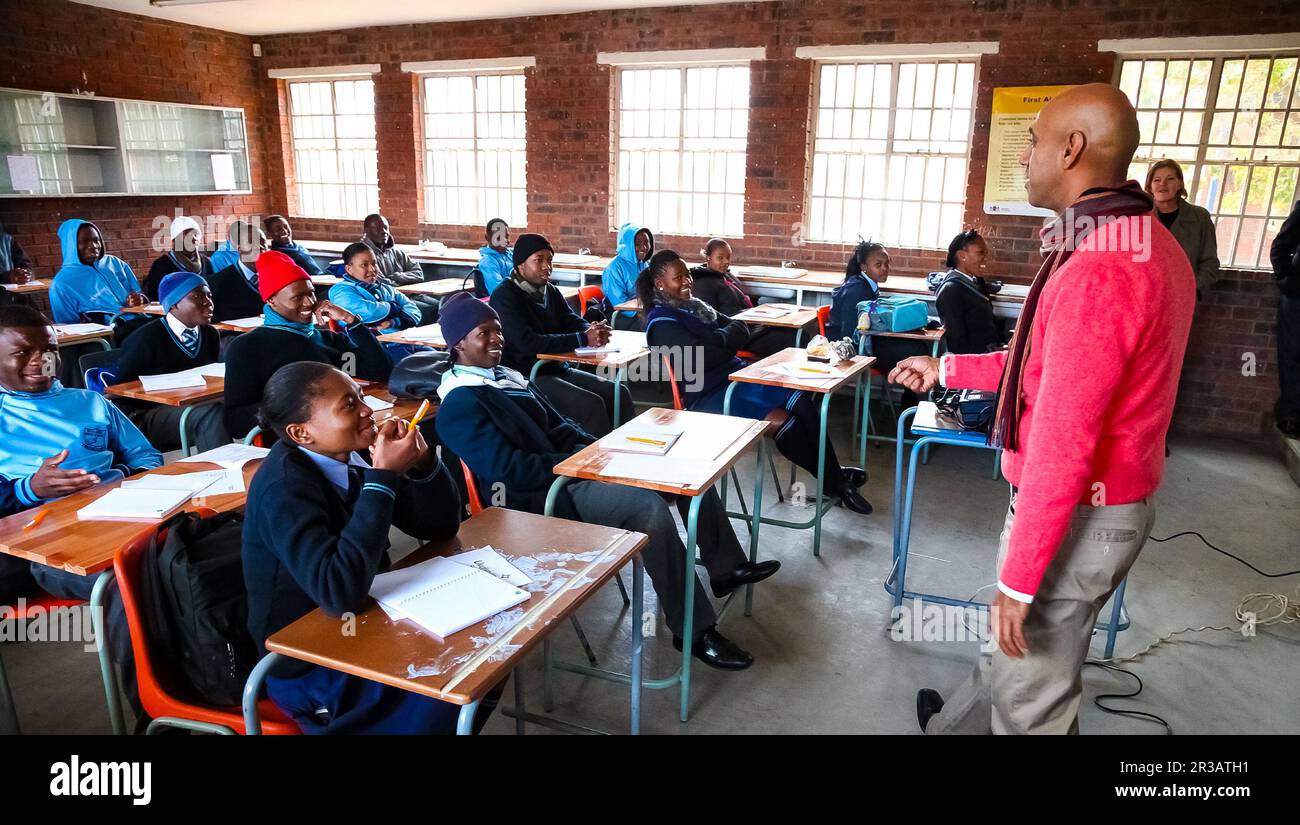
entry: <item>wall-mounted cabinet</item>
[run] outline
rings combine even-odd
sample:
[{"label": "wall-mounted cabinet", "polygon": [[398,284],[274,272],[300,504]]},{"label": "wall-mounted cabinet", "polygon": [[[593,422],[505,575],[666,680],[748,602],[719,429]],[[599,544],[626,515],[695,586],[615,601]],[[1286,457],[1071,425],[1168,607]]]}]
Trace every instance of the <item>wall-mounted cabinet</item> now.
[{"label": "wall-mounted cabinet", "polygon": [[242,109],[78,96],[7,89],[0,89],[0,197],[29,197],[155,194],[186,195],[220,193],[248,193],[251,189],[244,114]]}]

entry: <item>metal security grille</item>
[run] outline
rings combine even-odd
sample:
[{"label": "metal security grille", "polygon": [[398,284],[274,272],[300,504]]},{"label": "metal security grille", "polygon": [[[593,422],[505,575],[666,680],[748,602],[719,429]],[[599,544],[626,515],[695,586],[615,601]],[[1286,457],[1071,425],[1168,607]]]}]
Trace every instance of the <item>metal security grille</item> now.
[{"label": "metal security grille", "polygon": [[515,227],[527,225],[525,101],[525,79],[522,73],[431,76],[423,80],[426,221],[441,224],[483,224],[499,216]]},{"label": "metal security grille", "polygon": [[373,80],[292,81],[288,85],[299,216],[358,219],[378,210],[378,182]]},{"label": "metal security grille", "polygon": [[809,240],[843,243],[856,242],[859,236],[911,248],[945,248],[962,226],[976,69],[974,60],[910,60],[820,64],[816,76],[816,109],[806,215],[806,235]]},{"label": "metal security grille", "polygon": [[616,225],[634,221],[662,232],[740,237],[743,233],[745,170],[749,107],[749,65],[620,69],[618,73],[618,107],[615,137],[618,159],[616,183]]},{"label": "metal security grille", "polygon": [[1137,108],[1142,140],[1129,174],[1142,182],[1152,162],[1168,157],[1182,165],[1190,201],[1207,208],[1215,220],[1220,260],[1226,266],[1251,269],[1268,268],[1268,248],[1297,196],[1297,177],[1300,172],[1300,88],[1297,84],[1297,54],[1287,54],[1121,59],[1117,83]]}]

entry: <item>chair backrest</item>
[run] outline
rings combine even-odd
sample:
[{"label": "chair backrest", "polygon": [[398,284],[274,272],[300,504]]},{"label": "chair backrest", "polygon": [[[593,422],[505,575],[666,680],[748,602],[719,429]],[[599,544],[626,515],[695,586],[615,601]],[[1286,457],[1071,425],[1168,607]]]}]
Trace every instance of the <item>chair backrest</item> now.
[{"label": "chair backrest", "polygon": [[114,369],[117,361],[121,354],[120,350],[97,350],[81,355],[77,362],[79,370],[83,377],[85,388],[103,395],[105,386],[115,383]]},{"label": "chair backrest", "polygon": [[[163,528],[156,533],[143,536],[117,551],[114,560],[114,572],[128,626],[140,700],[145,712],[153,718],[172,717],[225,726],[239,733],[244,733],[244,719],[240,708],[220,708],[197,704],[170,691],[164,684],[175,677],[165,661],[160,661],[153,653],[140,599],[142,584],[142,565],[145,560],[145,553],[156,534],[158,544],[165,542],[167,530]],[[262,702],[263,734],[300,734],[297,725],[287,718],[270,701]]]},{"label": "chair backrest", "polygon": [[579,287],[578,296],[578,302],[580,310],[585,312],[588,302],[593,299],[603,303],[605,296],[601,285],[587,285]]},{"label": "chair backrest", "polygon": [[471,516],[476,515],[484,509],[477,487],[476,480],[471,470],[464,460],[460,458],[460,462],[466,486],[469,508]]},{"label": "chair backrest", "polygon": [[261,447],[265,446],[263,435],[263,429],[259,426],[255,426],[246,435],[242,440],[243,444]]},{"label": "chair backrest", "polygon": [[827,304],[817,307],[817,318],[820,335],[826,336],[826,324],[828,320],[831,309],[831,304]]},{"label": "chair backrest", "polygon": [[684,404],[669,355],[665,353],[661,355],[667,379],[671,389],[673,400],[673,409],[680,411],[685,409]]},{"label": "chair backrest", "polygon": [[487,292],[483,274],[479,268],[475,265],[467,274],[462,282],[462,289],[472,280],[473,286],[473,293],[475,297],[482,298],[487,297]]}]

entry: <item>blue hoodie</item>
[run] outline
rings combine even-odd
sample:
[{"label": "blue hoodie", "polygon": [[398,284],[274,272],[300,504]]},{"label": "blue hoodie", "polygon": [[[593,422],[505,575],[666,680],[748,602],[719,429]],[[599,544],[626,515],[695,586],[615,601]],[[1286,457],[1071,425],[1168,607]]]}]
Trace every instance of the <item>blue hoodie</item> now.
[{"label": "blue hoodie", "polygon": [[91,222],[78,219],[69,219],[62,224],[57,233],[60,240],[63,262],[50,287],[49,298],[54,321],[58,323],[78,323],[85,312],[103,312],[115,317],[126,304],[129,295],[141,291],[140,285],[131,267],[118,257],[104,253],[92,264],[81,264],[77,247],[77,237],[80,227]]},{"label": "blue hoodie", "polygon": [[507,248],[504,253],[488,246],[479,248],[480,257],[477,267],[482,274],[486,292],[490,296],[501,283],[510,278],[514,266],[512,248]]},{"label": "blue hoodie", "polygon": [[[616,255],[607,266],[602,274],[602,290],[611,307],[628,301],[636,297],[636,281],[639,274],[648,267],[648,260],[654,251],[654,237],[650,232],[650,254],[646,256],[646,260],[637,260],[635,245],[635,237],[644,227],[631,223],[626,223],[619,229]],[[625,316],[636,316],[631,312],[624,312]]]},{"label": "blue hoodie", "polygon": [[82,469],[99,476],[102,482],[111,482],[135,471],[158,468],[163,462],[161,454],[146,439],[135,425],[109,401],[99,394],[87,390],[66,388],[55,380],[49,389],[40,393],[19,393],[0,386],[0,476],[15,483],[13,491],[21,506],[30,507],[42,502],[32,491],[29,480],[45,459],[67,449],[70,456],[61,464],[61,469]]},{"label": "blue hoodie", "polygon": [[229,238],[211,254],[210,259],[213,273],[219,272],[239,262],[241,257],[239,251],[235,246]]}]

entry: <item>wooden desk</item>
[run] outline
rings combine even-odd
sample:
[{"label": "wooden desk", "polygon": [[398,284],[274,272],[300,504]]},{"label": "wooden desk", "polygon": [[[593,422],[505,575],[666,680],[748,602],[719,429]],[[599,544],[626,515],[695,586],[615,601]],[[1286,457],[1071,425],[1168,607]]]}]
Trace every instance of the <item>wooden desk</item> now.
[{"label": "wooden desk", "polygon": [[427,296],[441,298],[455,293],[468,291],[472,290],[472,285],[461,278],[446,278],[438,280],[396,287],[398,292],[408,296]]},{"label": "wooden desk", "polygon": [[[548,494],[545,512],[550,515],[560,490],[572,479],[591,480],[691,497],[687,525],[686,559],[691,562],[684,597],[685,619],[681,667],[673,675],[646,685],[656,689],[680,686],[679,716],[682,722],[688,721],[693,623],[696,546],[699,508],[704,495],[731,470],[744,453],[757,443],[753,517],[750,521],[749,561],[757,559],[763,472],[767,446],[763,436],[771,426],[770,422],[705,413],[657,408],[647,411],[610,434],[607,439],[618,438],[621,430],[641,424],[677,425],[685,430],[662,461],[682,460],[674,466],[683,468],[682,482],[666,482],[652,478],[602,475],[602,471],[615,455],[628,455],[605,449],[600,441],[585,448],[557,465],[553,470],[557,477]],[[552,663],[548,644],[545,649],[545,666],[548,684],[551,667],[614,681],[624,681],[628,676],[569,663]],[[752,586],[746,587],[745,614],[750,616],[752,605]],[[719,621],[733,600],[734,593],[719,614]]]},{"label": "wooden desk", "polygon": [[612,307],[615,312],[624,312],[624,311],[640,313],[642,310],[641,301],[637,298],[633,298]]},{"label": "wooden desk", "polygon": [[37,279],[23,284],[6,284],[0,285],[0,287],[13,294],[26,295],[48,293],[50,286],[49,281]]},{"label": "wooden desk", "polygon": [[538,359],[534,364],[529,376],[530,382],[535,381],[538,371],[544,362],[565,362],[615,370],[615,385],[613,419],[613,426],[618,427],[621,421],[621,384],[625,377],[628,366],[650,355],[645,333],[631,331],[613,330],[610,345],[619,347],[619,351],[605,354],[579,354],[575,352],[552,354],[546,353],[538,354]]},{"label": "wooden desk", "polygon": [[149,392],[144,389],[142,381],[138,380],[108,386],[105,390],[106,396],[123,398],[181,408],[182,410],[178,425],[182,456],[190,454],[189,436],[187,426],[189,414],[193,407],[203,404],[222,400],[224,392],[224,377],[203,376],[206,383],[204,387],[193,387]]},{"label": "wooden desk", "polygon": [[91,332],[67,333],[62,330],[71,325],[59,324],[54,324],[57,346],[61,347],[90,342],[97,342],[106,350],[112,349],[110,340],[113,335],[113,329],[107,326],[103,329]]},{"label": "wooden desk", "polygon": [[[448,542],[428,544],[403,561],[403,566],[437,556],[490,545],[526,570],[534,580],[529,601],[441,640],[404,621],[394,621],[374,602],[356,617],[356,634],[340,634],[338,620],[317,609],[272,635],[265,644],[272,655],[262,660],[250,681],[256,697],[261,677],[273,667],[276,655],[306,662],[462,706],[458,732],[469,733],[479,700],[516,670],[516,702],[522,697],[517,668],[545,637],[635,557],[634,590],[640,592],[639,552],[649,540],[644,534],[492,507],[461,523],[458,535]],[[634,609],[634,669],[640,660],[640,608]],[[632,728],[638,730],[639,701],[634,680]],[[259,732],[255,702],[244,703],[254,715],[245,729]]]},{"label": "wooden desk", "polygon": [[[123,307],[119,310],[119,314],[144,314],[161,317],[166,314],[161,304],[155,302],[143,306]],[[242,326],[233,324],[228,321],[210,324],[214,328],[223,331],[237,333],[247,332],[262,325],[260,317],[257,324],[249,326]]]},{"label": "wooden desk", "polygon": [[[817,322],[817,309],[788,304],[771,303],[757,306],[731,316],[733,320],[740,320],[748,324],[796,330],[795,347],[800,346],[804,327]],[[761,307],[777,308],[786,310],[784,315],[774,317],[765,315]]]},{"label": "wooden desk", "polygon": [[[447,345],[441,334],[440,327],[437,323],[378,335],[377,340],[383,343],[394,343],[432,349],[446,349]],[[437,332],[437,338],[411,337],[410,333],[416,329]]]}]

